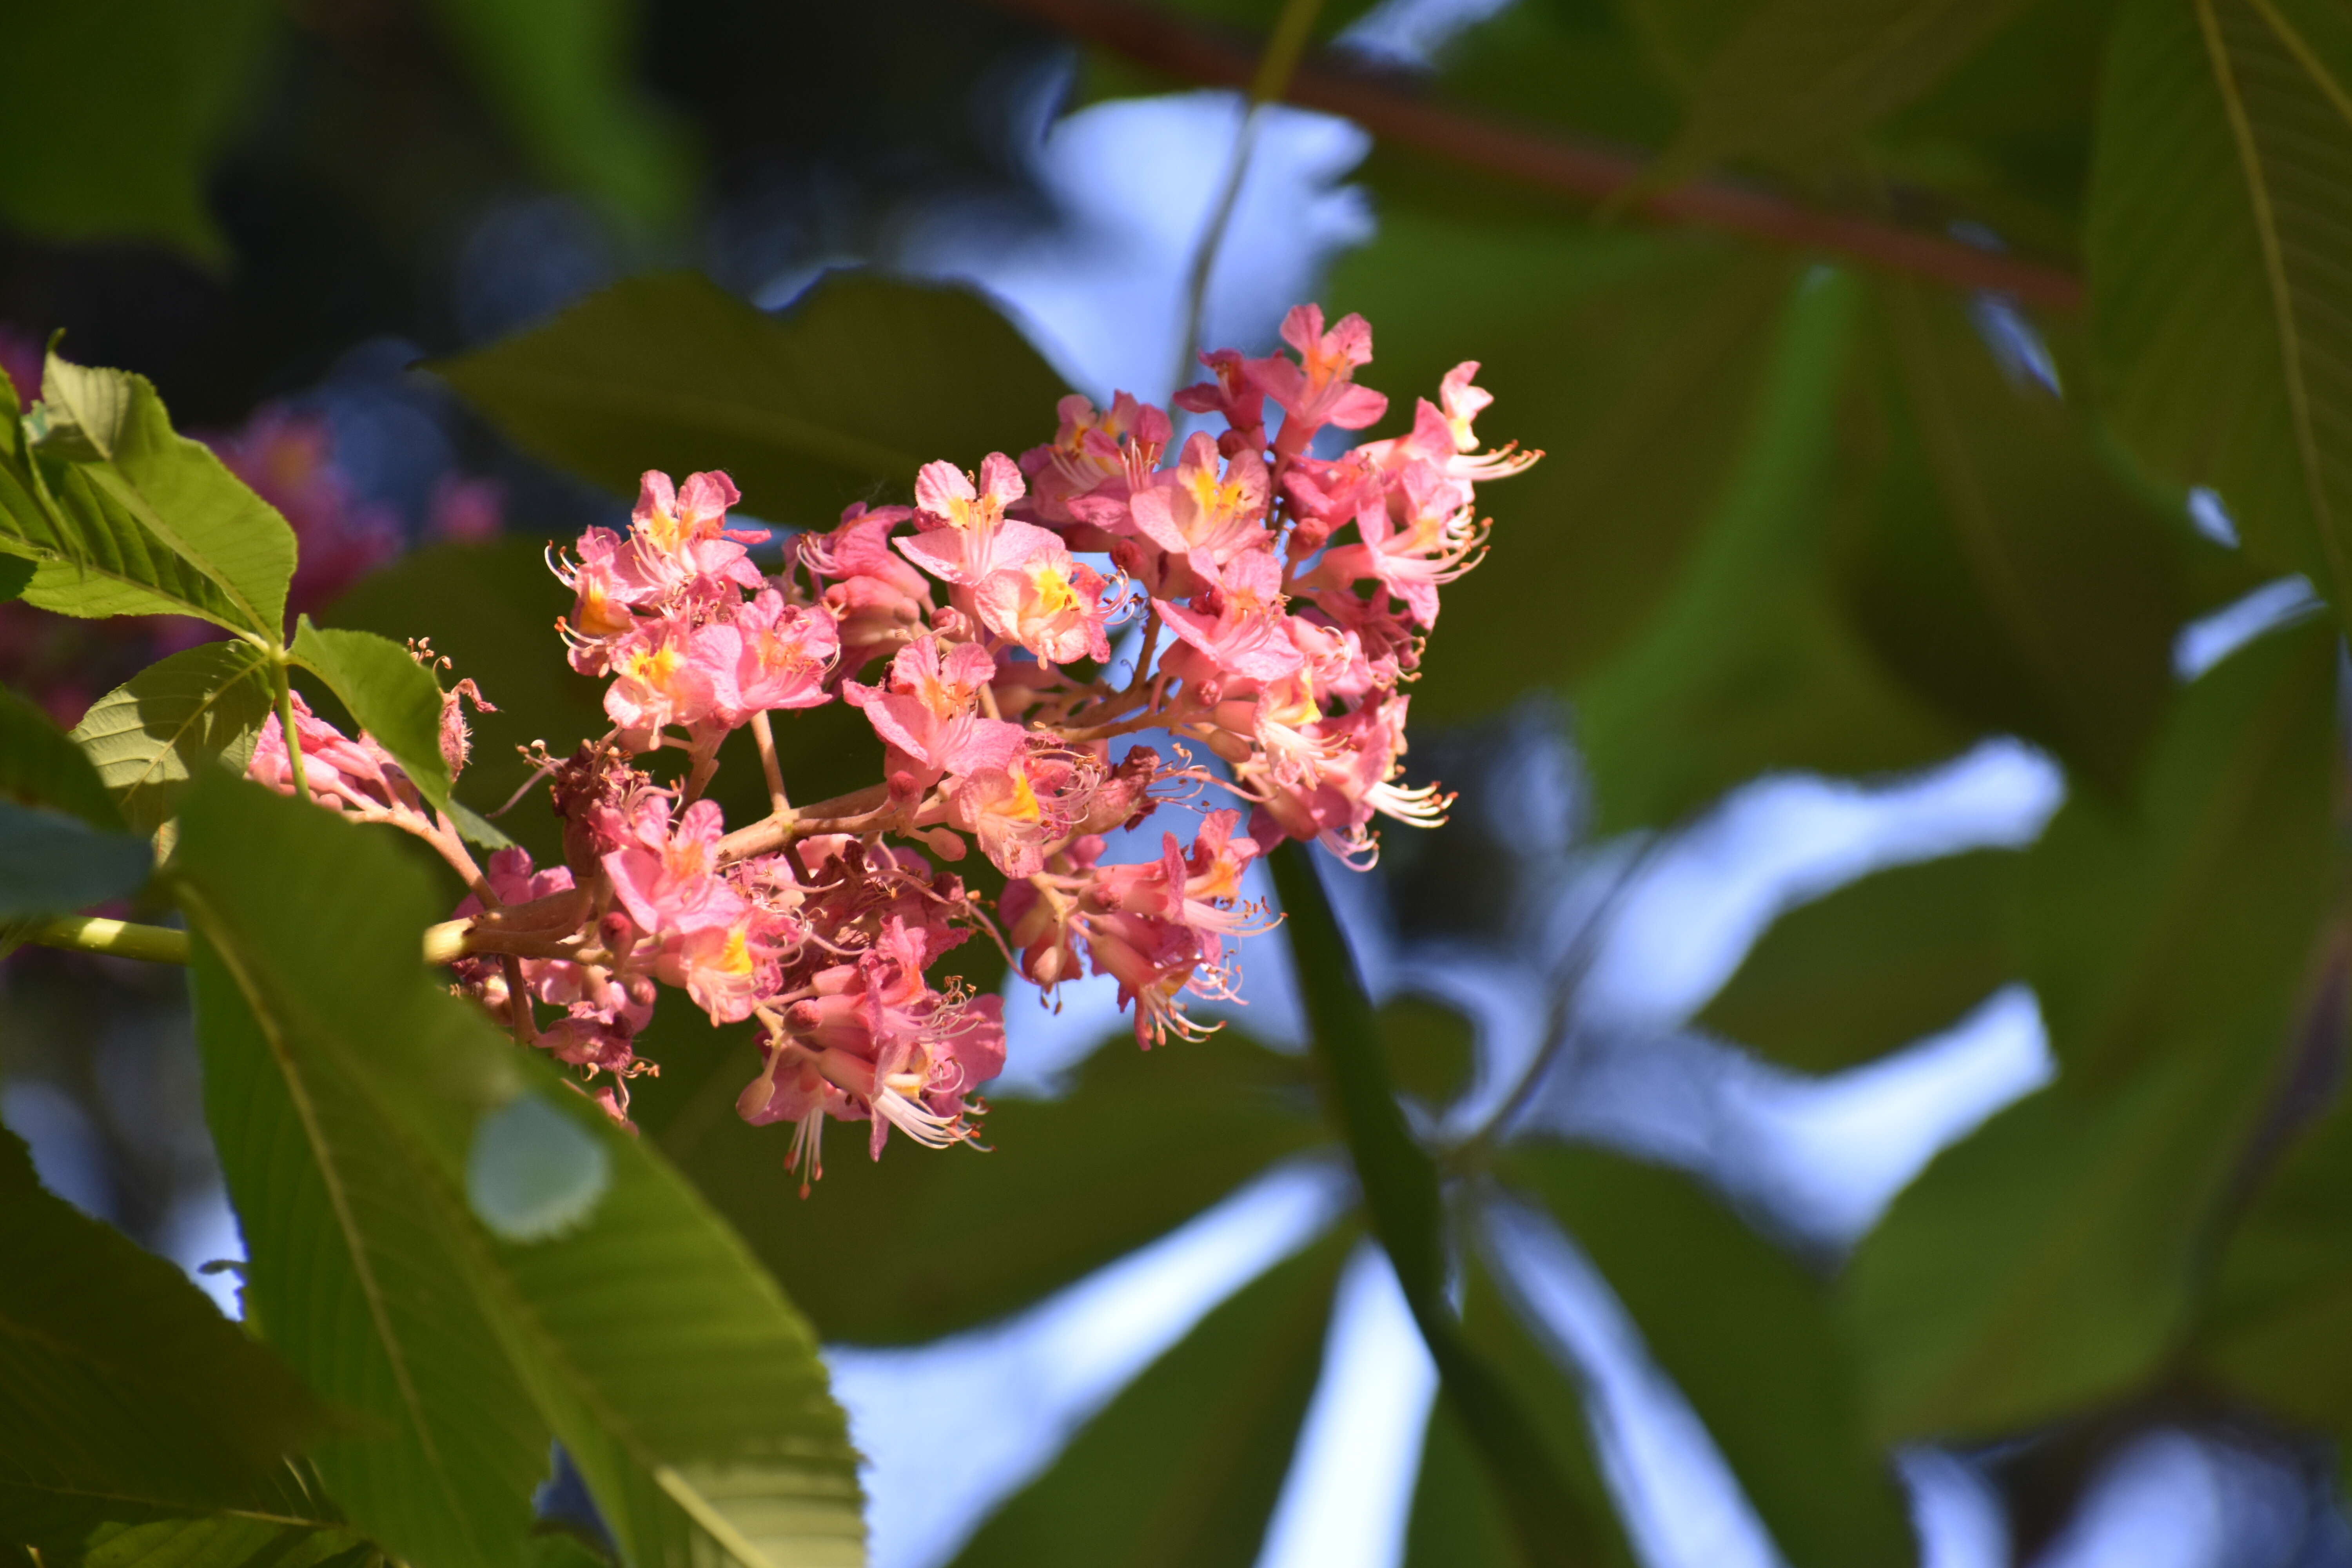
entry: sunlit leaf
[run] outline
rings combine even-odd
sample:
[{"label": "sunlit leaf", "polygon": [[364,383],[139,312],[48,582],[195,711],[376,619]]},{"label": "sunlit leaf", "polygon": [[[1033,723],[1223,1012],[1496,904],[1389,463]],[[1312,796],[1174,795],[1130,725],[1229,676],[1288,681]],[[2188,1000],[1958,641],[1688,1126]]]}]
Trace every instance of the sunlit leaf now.
[{"label": "sunlit leaf", "polygon": [[220,641],[166,656],[91,705],[71,733],[130,826],[152,833],[174,813],[182,792],[199,771],[217,763],[241,769],[268,713],[274,698],[268,656],[247,643]]},{"label": "sunlit leaf", "polygon": [[970,289],[852,272],[830,274],[781,316],[761,312],[694,274],[631,279],[591,298],[543,326],[436,366],[463,395],[534,455],[631,496],[642,470],[726,469],[743,494],[745,511],[776,521],[828,528],[845,504],[885,489],[906,494],[920,464],[943,458],[972,469],[992,449],[1015,454],[1051,437],[1062,382],[993,306]]},{"label": "sunlit leaf", "polygon": [[[196,942],[194,973],[209,1111],[250,1251],[247,1295],[267,1338],[326,1394],[362,1419],[361,1434],[318,1446],[314,1458],[332,1493],[362,1528],[424,1568],[517,1561],[552,1436],[562,1436],[634,1564],[686,1564],[698,1524],[750,1567],[857,1563],[862,1534],[852,1456],[807,1328],[735,1238],[646,1143],[617,1130],[544,1059],[511,1045],[416,963],[418,932],[438,912],[421,871],[369,831],[235,780],[205,780],[183,814],[179,881]],[[608,1174],[537,1241],[505,1240],[477,1209],[480,1140],[509,1136],[525,1096],[584,1134]],[[530,1187],[550,1143],[498,1157]]]},{"label": "sunlit leaf", "polygon": [[1355,1231],[1349,1226],[1276,1268],[1218,1307],[1076,1435],[1059,1460],[992,1517],[955,1561],[956,1568],[1052,1568],[1057,1564],[1166,1564],[1170,1568],[1245,1568],[1257,1562],[1323,1363],[1335,1288]]},{"label": "sunlit leaf", "polygon": [[434,676],[398,642],[371,632],[316,627],[303,616],[290,650],[293,659],[325,681],[363,730],[394,756],[427,802],[437,809],[447,806],[451,782],[448,765],[440,750],[442,691]]},{"label": "sunlit leaf", "polygon": [[286,594],[297,557],[293,533],[279,515],[227,470],[207,447],[176,434],[152,384],[128,372],[77,366],[53,353],[48,358],[42,399],[21,421],[0,421],[0,550],[34,561],[37,569],[23,597],[35,606],[79,616],[159,613],[194,615],[273,642],[283,636]]},{"label": "sunlit leaf", "polygon": [[2149,468],[2178,483],[2209,485],[2220,492],[2252,551],[2278,569],[2305,572],[2341,610],[2352,603],[2352,283],[2339,264],[2352,234],[2352,18],[2324,0],[2128,0],[2118,14],[2105,68],[2087,244],[2102,391],[2113,426]]},{"label": "sunlit leaf", "polygon": [[42,1562],[71,1563],[74,1568],[362,1568],[382,1563],[382,1554],[362,1537],[349,1529],[232,1514],[103,1526],[69,1546],[44,1545]]},{"label": "sunlit leaf", "polygon": [[2017,852],[1988,848],[1874,873],[1788,913],[1773,925],[1696,1021],[1786,1065],[1809,1072],[1832,1072],[1870,1060],[1952,1024],[2018,973],[2005,938],[2005,922],[2018,877]]},{"label": "sunlit leaf", "polygon": [[1502,1172],[1534,1193],[1574,1237],[1633,1319],[1647,1349],[1699,1415],[1790,1563],[1861,1567],[1905,1560],[1911,1537],[1906,1511],[1888,1461],[1867,1428],[1856,1367],[1823,1284],[1684,1176],[1591,1148],[1537,1144],[1513,1151]]}]

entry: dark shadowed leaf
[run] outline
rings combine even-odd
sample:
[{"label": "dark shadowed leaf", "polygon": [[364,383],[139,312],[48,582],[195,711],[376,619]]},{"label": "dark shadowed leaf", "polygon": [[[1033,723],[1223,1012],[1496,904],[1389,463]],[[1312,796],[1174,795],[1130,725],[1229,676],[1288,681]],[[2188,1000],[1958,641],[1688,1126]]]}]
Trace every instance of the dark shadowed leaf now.
[{"label": "dark shadowed leaf", "polygon": [[955,1562],[957,1568],[1052,1568],[1057,1564],[1138,1568],[1245,1568],[1256,1562],[1320,1373],[1338,1275],[1356,1232],[1349,1226],[1280,1265],[1218,1307],[1078,1433],[1057,1462],[987,1521]]},{"label": "dark shadowed leaf", "polygon": [[603,201],[611,210],[639,222],[667,225],[684,216],[691,198],[696,173],[682,134],[636,87],[632,68],[637,10],[622,0],[578,0],[552,6],[531,0],[443,0],[435,6],[444,30],[513,133],[548,176]]},{"label": "dark shadowed leaf", "polygon": [[2325,0],[2129,0],[2118,14],[2104,72],[2087,246],[2101,388],[2113,426],[2150,469],[2176,482],[2217,489],[2255,554],[2280,569],[2305,572],[2342,612],[2352,601],[2352,284],[2338,263],[2352,240],[2352,16]]},{"label": "dark shadowed leaf", "polygon": [[1479,509],[1496,518],[1494,553],[1481,568],[1446,589],[1442,625],[1413,694],[1415,720],[1453,720],[1491,711],[1527,691],[1570,687],[1640,631],[1676,582],[1717,502],[1755,397],[1792,268],[1717,243],[1532,221],[1447,222],[1419,205],[1384,213],[1380,238],[1343,260],[1328,292],[1332,308],[1362,311],[1374,326],[1377,358],[1361,377],[1391,395],[1391,424],[1402,424],[1459,359],[1479,360],[1479,380],[1497,399],[1479,425],[1489,445],[1515,439],[1547,455],[1529,473],[1481,489]]},{"label": "dark shadowed leaf", "polygon": [[1442,1391],[1478,1455],[1528,1568],[1592,1563],[1601,1558],[1606,1528],[1592,1520],[1567,1483],[1520,1389],[1467,1340],[1451,1299],[1443,1194],[1431,1153],[1415,1139],[1389,1082],[1373,1013],[1323,890],[1311,847],[1293,842],[1281,847],[1273,858],[1276,887],[1286,921],[1328,1113],[1347,1138],[1371,1228],[1389,1255],[1402,1293],[1438,1370]]},{"label": "dark shadowed leaf", "polygon": [[89,759],[42,710],[12,690],[0,687],[0,795],[61,809],[100,829],[121,829],[124,820]]},{"label": "dark shadowed leaf", "polygon": [[835,1125],[824,1149],[824,1175],[804,1201],[783,1166],[792,1129],[750,1127],[736,1115],[734,1100],[757,1070],[758,1057],[741,1030],[714,1031],[685,1008],[672,1008],[644,1048],[664,1071],[638,1087],[632,1111],[653,1141],[729,1216],[828,1339],[874,1344],[923,1341],[1014,1311],[1167,1232],[1285,1158],[1327,1142],[1298,1064],[1227,1031],[1145,1053],[1127,1036],[1108,1041],[1080,1067],[1065,1099],[995,1101],[983,1124],[987,1150],[926,1151],[894,1137],[878,1162],[868,1159],[864,1128]]},{"label": "dark shadowed leaf", "polygon": [[1536,1194],[1577,1240],[1633,1320],[1651,1355],[1691,1402],[1788,1560],[1793,1563],[1860,1567],[1906,1561],[1911,1537],[1905,1505],[1887,1460],[1867,1428],[1856,1367],[1823,1284],[1683,1175],[1591,1148],[1534,1144],[1511,1152],[1501,1173]]},{"label": "dark shadowed leaf", "polygon": [[1851,278],[1820,272],[1800,286],[1784,314],[1767,374],[1730,476],[1681,581],[1636,639],[1581,684],[1579,736],[1593,775],[1603,828],[1671,821],[1758,773],[1790,769],[1863,773],[1925,763],[1956,749],[1968,732],[1928,708],[1897,682],[1853,629],[1834,590],[1828,501],[1842,391],[1853,352],[1860,289]]},{"label": "dark shadowed leaf", "polygon": [[154,852],[145,839],[90,826],[84,819],[37,806],[21,806],[0,800],[0,917],[70,912],[137,892],[148,880]]},{"label": "dark shadowed leaf", "polygon": [[448,766],[439,748],[443,695],[435,676],[415,659],[401,643],[369,631],[317,628],[304,615],[290,649],[294,660],[326,682],[361,727],[396,759],[428,803],[437,809],[447,805],[451,781]]},{"label": "dark shadowed leaf", "polygon": [[[1653,181],[1671,184],[1724,158],[1801,159],[1835,151],[1883,117],[1917,99],[2002,28],[2023,0],[1766,0],[1751,8],[1709,49],[1687,85],[1688,110],[1681,134],[1662,159]],[[1654,0],[1645,9],[1687,10]]]},{"label": "dark shadowed leaf", "polygon": [[2074,1081],[2104,1083],[2177,1042],[2275,1039],[2311,962],[2315,931],[2335,879],[2336,638],[2325,626],[2308,625],[2258,640],[2207,674],[2179,697],[2129,810],[2082,795],[2069,802],[2026,858],[2019,936],[2026,973],[2038,991],[2055,1051]]},{"label": "dark shadowed leaf", "polygon": [[37,570],[33,561],[19,556],[0,555],[0,604],[20,597]]},{"label": "dark shadowed leaf", "polygon": [[196,938],[194,972],[209,1110],[249,1247],[248,1299],[268,1338],[323,1393],[361,1417],[362,1435],[320,1445],[314,1458],[338,1502],[388,1547],[426,1567],[517,1561],[552,1435],[561,1436],[635,1564],[686,1564],[698,1523],[748,1567],[855,1563],[862,1549],[853,1459],[806,1326],[727,1229],[645,1142],[618,1131],[543,1059],[512,1046],[417,964],[417,935],[437,911],[424,877],[379,836],[237,781],[205,779],[183,814],[181,890]]},{"label": "dark shadowed leaf", "polygon": [[1890,1439],[2013,1428],[2129,1385],[2171,1348],[2186,1325],[2205,1230],[2228,1190],[2297,1013],[2337,863],[2332,822],[2336,642],[2324,627],[2305,626],[2261,639],[2186,689],[2156,747],[2139,798],[2126,814],[2077,796],[2027,859],[2018,937],[2062,1064],[2059,1085],[2003,1113],[1934,1163],[1861,1247],[1850,1275],[1878,1430]]},{"label": "dark shadowed leaf", "polygon": [[243,642],[218,642],[180,651],[152,665],[91,705],[71,733],[127,823],[139,831],[151,833],[174,814],[180,795],[199,771],[217,763],[240,771],[274,701],[269,659],[261,650]]},{"label": "dark shadowed leaf", "polygon": [[13,1132],[0,1131],[0,1540],[81,1540],[94,1526],[166,1513],[236,1508],[280,1513],[306,1506],[286,1460],[329,1425],[327,1415],[278,1359],[249,1340],[173,1266],[40,1188],[26,1147]]},{"label": "dark shadowed leaf", "polygon": [[727,470],[743,494],[745,511],[777,521],[828,528],[845,503],[879,494],[907,495],[921,463],[942,458],[971,469],[992,449],[1014,454],[1052,437],[1062,382],[993,306],[971,289],[850,272],[829,274],[781,316],[761,312],[694,274],[632,279],[589,299],[542,327],[436,366],[464,395],[532,453],[623,494],[635,494],[640,471]]},{"label": "dark shadowed leaf", "polygon": [[1948,1026],[2017,974],[2004,935],[2021,857],[2013,850],[1986,849],[1886,870],[1863,878],[1780,918],[1697,1018],[1700,1024],[1800,1071],[1832,1072],[1868,1061]]},{"label": "dark shadowed leaf", "polygon": [[[1552,1463],[1587,1517],[1595,1521],[1596,1542],[1588,1560],[1599,1568],[1631,1568],[1635,1561],[1596,1462],[1584,1398],[1575,1380],[1518,1320],[1490,1276],[1488,1259],[1474,1251],[1465,1258],[1462,1321],[1466,1338],[1527,1401]],[[1403,1568],[1519,1568],[1521,1561],[1500,1502],[1455,1410],[1442,1397],[1432,1404],[1406,1534]]]},{"label": "dark shadowed leaf", "polygon": [[380,1552],[355,1531],[343,1528],[232,1514],[102,1526],[79,1541],[43,1545],[43,1563],[72,1564],[72,1568],[378,1568],[384,1561]]},{"label": "dark shadowed leaf", "polygon": [[165,0],[118,0],[105,5],[32,5],[9,7],[6,84],[0,90],[0,143],[29,151],[0,165],[0,213],[24,231],[59,239],[136,238],[168,241],[207,259],[220,260],[225,249],[203,198],[210,163],[236,112],[251,102],[249,85],[276,12],[261,0],[190,6]]},{"label": "dark shadowed leaf", "polygon": [[[2215,605],[2205,598],[2216,562],[2244,563],[2194,534],[2179,505],[2162,506],[2113,468],[2083,414],[2038,379],[2025,354],[2074,348],[2071,339],[2005,337],[2006,363],[1986,341],[1984,306],[1905,281],[1874,281],[1870,290],[1863,395],[1847,423],[1847,508],[1856,537],[1845,591],[1855,626],[1889,668],[1963,726],[2023,735],[2051,749],[2083,776],[2116,796],[2128,792],[2148,736],[2174,689],[2171,643],[2182,622]],[[2062,351],[2045,368],[2053,375],[2073,369],[2077,356]],[[2032,331],[2011,317],[2010,333]]]}]

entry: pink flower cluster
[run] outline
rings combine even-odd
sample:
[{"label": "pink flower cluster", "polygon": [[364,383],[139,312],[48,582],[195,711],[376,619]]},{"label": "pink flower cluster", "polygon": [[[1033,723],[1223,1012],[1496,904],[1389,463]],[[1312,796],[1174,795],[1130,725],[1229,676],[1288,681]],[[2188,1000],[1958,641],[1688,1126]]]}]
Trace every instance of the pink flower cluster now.
[{"label": "pink flower cluster", "polygon": [[[1358,866],[1375,856],[1374,817],[1435,824],[1447,799],[1398,782],[1411,681],[1444,584],[1475,564],[1486,542],[1473,487],[1524,469],[1534,454],[1480,451],[1471,423],[1489,400],[1459,365],[1402,435],[1317,457],[1318,434],[1372,426],[1387,400],[1352,379],[1370,356],[1370,330],[1353,315],[1328,328],[1311,304],[1285,320],[1289,355],[1203,354],[1213,379],[1176,395],[1178,408],[1217,424],[1178,443],[1169,414],[1121,394],[1108,412],[1066,397],[1056,438],[1021,456],[988,455],[973,473],[937,461],[919,470],[911,506],[853,507],[832,531],[801,536],[771,574],[749,552],[765,536],[729,529],[736,489],[722,474],[647,475],[627,533],[592,528],[556,566],[575,601],[562,627],[574,668],[604,679],[611,733],[545,765],[564,831],[566,866],[544,871],[506,850],[477,879],[460,978],[524,1038],[583,1067],[626,1077],[658,984],[682,988],[716,1023],[755,1020],[762,1062],[738,1105],[751,1121],[795,1123],[791,1165],[815,1177],[824,1121],[865,1121],[877,1157],[892,1127],[934,1147],[974,1136],[977,1089],[1004,1061],[1001,1001],[929,976],[944,952],[984,934],[1046,990],[1087,972],[1113,976],[1143,1046],[1201,1035],[1184,999],[1232,995],[1231,944],[1265,920],[1242,891],[1246,868],[1285,837],[1317,841]],[[882,745],[882,778],[852,795],[798,807],[786,798],[768,715],[838,700],[859,710]],[[704,792],[728,734],[751,728],[772,795],[769,815],[730,833]],[[1213,791],[1230,804],[1201,812],[1190,845],[1165,832],[1156,857],[1118,863],[1111,835]],[[945,868],[976,850],[1003,880],[992,907]],[[667,744],[686,753],[678,783],[660,787],[636,760]]]}]

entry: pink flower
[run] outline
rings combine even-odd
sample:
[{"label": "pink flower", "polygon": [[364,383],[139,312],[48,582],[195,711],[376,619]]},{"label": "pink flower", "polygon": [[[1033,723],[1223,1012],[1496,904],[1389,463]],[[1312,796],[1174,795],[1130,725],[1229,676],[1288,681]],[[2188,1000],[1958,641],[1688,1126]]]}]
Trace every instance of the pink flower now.
[{"label": "pink flower", "polygon": [[1129,505],[1136,530],[1161,548],[1187,559],[1204,574],[1245,552],[1260,548],[1271,540],[1265,526],[1269,499],[1268,475],[1261,456],[1246,450],[1221,467],[1213,441],[1203,432],[1188,438],[1174,471],[1161,473],[1151,486],[1138,490]]},{"label": "pink flower", "polygon": [[919,633],[934,610],[929,579],[889,547],[890,530],[913,516],[911,508],[891,507],[869,511],[861,502],[845,510],[839,525],[828,534],[803,536],[798,544],[799,557],[824,586],[822,601],[837,624],[842,650],[837,673],[854,677],[877,655],[896,651]]},{"label": "pink flower", "polygon": [[693,635],[693,664],[710,672],[715,717],[729,729],[739,728],[757,711],[813,707],[832,700],[823,682],[841,649],[834,618],[824,608],[787,605],[780,592],[767,588],[726,619],[699,628]]},{"label": "pink flower", "polygon": [[1187,607],[1155,601],[1155,605],[1170,630],[1223,671],[1254,680],[1274,679],[1299,668],[1301,657],[1286,628],[1281,563],[1265,551],[1252,551],[1234,557],[1214,573],[1206,590]]},{"label": "pink flower", "polygon": [[1398,784],[1408,699],[1393,690],[1352,711],[1325,718],[1307,694],[1286,684],[1270,689],[1260,697],[1256,725],[1258,753],[1234,769],[1240,782],[1255,791],[1268,819],[1284,836],[1317,841],[1351,861],[1369,863],[1378,850],[1367,826],[1377,813],[1421,826],[1441,824],[1451,800],[1431,786],[1409,788]]},{"label": "pink flower", "polygon": [[1327,424],[1355,430],[1373,424],[1386,412],[1386,395],[1352,384],[1353,370],[1372,359],[1370,329],[1360,315],[1349,314],[1327,332],[1319,305],[1305,304],[1294,308],[1286,317],[1281,331],[1282,339],[1300,353],[1298,363],[1281,354],[1246,362],[1245,373],[1253,383],[1284,409],[1286,418],[1276,442],[1276,453],[1286,458],[1303,452],[1315,433]]},{"label": "pink flower", "polygon": [[653,964],[655,974],[665,983],[682,987],[716,1025],[738,1022],[751,1016],[753,1007],[775,981],[775,968],[768,954],[753,944],[751,921],[748,910],[730,924],[677,931],[666,936]]},{"label": "pink flower", "polygon": [[761,581],[759,572],[748,562],[743,545],[765,539],[764,532],[727,530],[726,512],[740,497],[725,473],[694,473],[675,491],[667,475],[649,469],[641,476],[641,494],[632,514],[632,541],[644,561],[646,574],[677,588],[695,584],[730,582],[742,587],[756,588]]},{"label": "pink flower", "polygon": [[1248,372],[1248,363],[1237,350],[1225,349],[1201,353],[1199,361],[1213,374],[1214,381],[1184,388],[1174,395],[1172,402],[1188,412],[1220,415],[1230,426],[1218,439],[1219,449],[1233,457],[1244,451],[1262,451],[1266,445],[1264,427],[1264,391]]},{"label": "pink flower", "polygon": [[1025,748],[1024,731],[1018,724],[985,719],[975,711],[976,692],[994,675],[994,660],[974,644],[955,644],[943,649],[937,637],[926,636],[900,651],[893,659],[887,689],[844,682],[843,698],[863,710],[887,749],[886,766],[891,773],[907,772],[916,788],[926,788],[942,776],[1006,765]]},{"label": "pink flower", "polygon": [[672,823],[667,796],[650,793],[637,803],[625,820],[622,843],[600,859],[615,896],[639,928],[657,935],[731,928],[747,917],[749,906],[719,873],[718,845],[725,831],[722,810],[710,800],[695,801]]},{"label": "pink flower", "polygon": [[660,743],[663,731],[673,724],[692,728],[711,719],[717,700],[715,670],[698,656],[692,626],[677,617],[642,622],[629,633],[606,646],[606,657],[613,679],[603,699],[605,711],[621,732],[623,743],[633,752],[649,751]]},{"label": "pink flower", "polygon": [[972,586],[972,602],[987,628],[1028,650],[1047,664],[1064,664],[1087,658],[1107,662],[1110,656],[1105,629],[1104,579],[1055,541],[1013,567],[992,572]]},{"label": "pink flower", "polygon": [[1056,405],[1061,423],[1055,442],[1024,452],[1020,466],[1029,478],[1036,515],[1050,522],[1081,522],[1115,531],[1124,521],[1124,502],[1130,492],[1148,482],[1173,430],[1164,412],[1119,391],[1109,412],[1098,413],[1083,395],[1070,394]]},{"label": "pink flower", "polygon": [[1386,500],[1366,507],[1354,518],[1362,542],[1328,549],[1316,564],[1315,580],[1341,586],[1370,578],[1406,604],[1415,622],[1424,628],[1433,627],[1438,613],[1439,589],[1473,568],[1483,552],[1486,531],[1472,510],[1470,486],[1447,478],[1434,465],[1417,459],[1404,467]]}]

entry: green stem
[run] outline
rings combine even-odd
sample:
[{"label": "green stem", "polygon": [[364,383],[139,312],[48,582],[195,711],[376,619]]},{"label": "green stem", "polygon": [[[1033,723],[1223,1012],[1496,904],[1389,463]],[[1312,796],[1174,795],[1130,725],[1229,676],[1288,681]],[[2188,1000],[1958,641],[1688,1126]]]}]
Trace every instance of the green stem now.
[{"label": "green stem", "polygon": [[1298,64],[1321,6],[1321,0],[1286,0],[1250,84],[1244,121],[1226,167],[1223,182],[1193,255],[1188,274],[1185,319],[1171,389],[1187,385],[1195,350],[1200,349],[1206,289],[1247,172],[1265,107],[1282,97]]},{"label": "green stem", "polygon": [[311,797],[306,776],[304,761],[292,710],[289,666],[281,656],[276,664],[277,677],[276,706],[281,727],[281,738],[287,750],[289,770],[297,798],[308,804]]},{"label": "green stem", "polygon": [[1442,1391],[1459,1418],[1506,1509],[1523,1562],[1531,1568],[1561,1568],[1600,1560],[1594,1527],[1577,1509],[1546,1441],[1511,1388],[1468,1341],[1450,1300],[1443,1193],[1433,1156],[1415,1139],[1390,1085],[1370,1006],[1324,893],[1308,847],[1287,842],[1272,858],[1273,874],[1283,909],[1328,1109],[1346,1139],[1374,1233],[1389,1254],[1403,1294],[1439,1372]]},{"label": "green stem", "polygon": [[20,932],[22,941],[33,944],[158,963],[186,964],[189,957],[189,939],[185,931],[90,917],[60,917],[36,921]]}]

